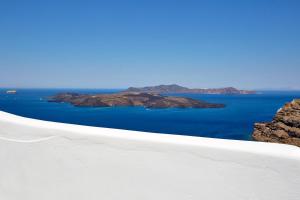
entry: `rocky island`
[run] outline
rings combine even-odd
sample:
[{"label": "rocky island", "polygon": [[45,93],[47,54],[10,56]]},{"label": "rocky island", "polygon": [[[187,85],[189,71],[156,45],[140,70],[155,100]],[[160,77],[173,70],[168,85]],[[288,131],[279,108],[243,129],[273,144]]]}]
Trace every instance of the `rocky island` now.
[{"label": "rocky island", "polygon": [[218,88],[206,89],[192,89],[174,84],[170,84],[172,85],[166,85],[152,86],[139,88],[135,87],[131,87],[124,91],[125,92],[138,92],[155,93],[159,94],[172,93],[186,93],[205,94],[253,94],[257,93],[255,91],[247,90],[239,90],[233,87]]},{"label": "rocky island", "polygon": [[48,101],[53,102],[62,102],[69,103],[75,106],[88,107],[101,107],[124,106],[143,106],[147,108],[222,108],[226,105],[220,104],[210,103],[189,98],[169,96],[164,96],[157,94],[148,93],[126,92],[128,93],[122,92],[123,93],[109,94],[89,94],[67,93],[61,93],[54,96],[50,97]]},{"label": "rocky island", "polygon": [[300,147],[300,99],[296,99],[291,102],[284,105],[276,114],[272,122],[262,123],[256,123],[254,129],[253,136],[252,134],[254,140],[267,142],[271,142],[288,144],[295,145]]}]

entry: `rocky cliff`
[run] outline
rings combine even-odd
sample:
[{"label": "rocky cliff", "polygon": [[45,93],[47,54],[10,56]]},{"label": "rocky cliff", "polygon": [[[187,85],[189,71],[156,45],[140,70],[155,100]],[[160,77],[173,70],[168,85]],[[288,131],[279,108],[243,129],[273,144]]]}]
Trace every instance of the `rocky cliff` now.
[{"label": "rocky cliff", "polygon": [[284,105],[276,114],[272,122],[266,123],[256,123],[254,128],[253,137],[255,140],[259,141],[272,142],[288,144],[295,145],[300,147],[300,99],[296,99],[291,102]]}]

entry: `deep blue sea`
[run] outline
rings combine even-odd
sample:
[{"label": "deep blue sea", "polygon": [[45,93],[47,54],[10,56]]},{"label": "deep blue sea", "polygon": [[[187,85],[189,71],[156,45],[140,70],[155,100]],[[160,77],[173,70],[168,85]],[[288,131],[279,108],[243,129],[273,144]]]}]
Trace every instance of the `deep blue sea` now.
[{"label": "deep blue sea", "polygon": [[251,140],[251,136],[253,129],[253,124],[256,122],[270,121],[278,109],[285,103],[295,98],[300,98],[300,92],[271,92],[265,91],[260,94],[252,95],[210,95],[188,94],[175,95],[189,97],[196,99],[205,100],[209,102],[222,103],[226,104],[226,108],[216,109],[176,109],[172,108],[164,109],[148,109],[141,107],[115,107],[99,108],[75,107],[66,103],[51,103],[46,101],[48,97],[60,92],[75,92],[91,94],[92,93],[113,93],[120,90],[111,90],[71,89],[19,89],[16,95],[6,94],[6,89],[0,89],[0,110],[26,117],[51,121],[92,126],[134,130],[170,134],[190,135],[197,136],[244,140]]}]

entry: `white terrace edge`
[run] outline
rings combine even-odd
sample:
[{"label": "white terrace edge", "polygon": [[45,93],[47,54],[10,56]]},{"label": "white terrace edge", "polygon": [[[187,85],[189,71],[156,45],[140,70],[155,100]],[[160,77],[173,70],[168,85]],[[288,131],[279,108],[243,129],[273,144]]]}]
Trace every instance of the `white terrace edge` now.
[{"label": "white terrace edge", "polygon": [[[107,128],[88,126],[63,123],[47,121],[23,117],[5,112],[0,111],[0,121],[11,124],[20,125],[25,127],[47,129],[55,130],[55,136],[69,136],[69,137],[76,136],[76,137],[81,136],[91,138],[103,138],[118,139],[132,141],[146,141],[150,142],[180,145],[196,146],[229,151],[244,152],[275,157],[280,157],[299,160],[300,162],[300,148],[292,145],[262,142],[224,139],[180,135],[155,133],[138,131],[126,130],[121,129]],[[1,136],[1,126],[0,128],[0,140],[7,140],[23,142],[30,142],[31,140],[16,139],[14,135],[13,138]],[[46,136],[41,132],[40,132],[33,137],[42,136],[40,137]]]},{"label": "white terrace edge", "polygon": [[229,140],[142,132],[58,123],[26,118],[3,112],[0,112],[0,199],[7,200],[97,200],[101,199],[108,200],[197,200],[201,199],[210,200],[280,200],[284,199],[293,200],[298,200],[300,196],[300,148],[288,145],[248,141]]}]

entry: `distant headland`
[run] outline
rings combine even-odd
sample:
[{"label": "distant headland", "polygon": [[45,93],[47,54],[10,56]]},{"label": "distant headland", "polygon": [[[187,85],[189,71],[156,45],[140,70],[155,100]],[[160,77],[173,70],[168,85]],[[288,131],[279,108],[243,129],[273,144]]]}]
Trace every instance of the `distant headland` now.
[{"label": "distant headland", "polygon": [[192,89],[174,84],[170,84],[172,85],[165,85],[151,86],[138,88],[136,87],[131,87],[124,91],[125,92],[136,92],[155,93],[159,94],[170,93],[186,93],[205,94],[256,94],[256,92],[251,90],[240,90],[233,87],[218,88],[204,89]]},{"label": "distant headland", "polygon": [[126,92],[110,94],[89,94],[67,93],[61,93],[49,98],[49,102],[62,102],[69,103],[75,106],[86,107],[102,107],[125,106],[143,106],[147,108],[222,108],[226,105],[222,104],[210,103],[189,98],[169,96],[163,96],[159,94],[146,93]]}]

